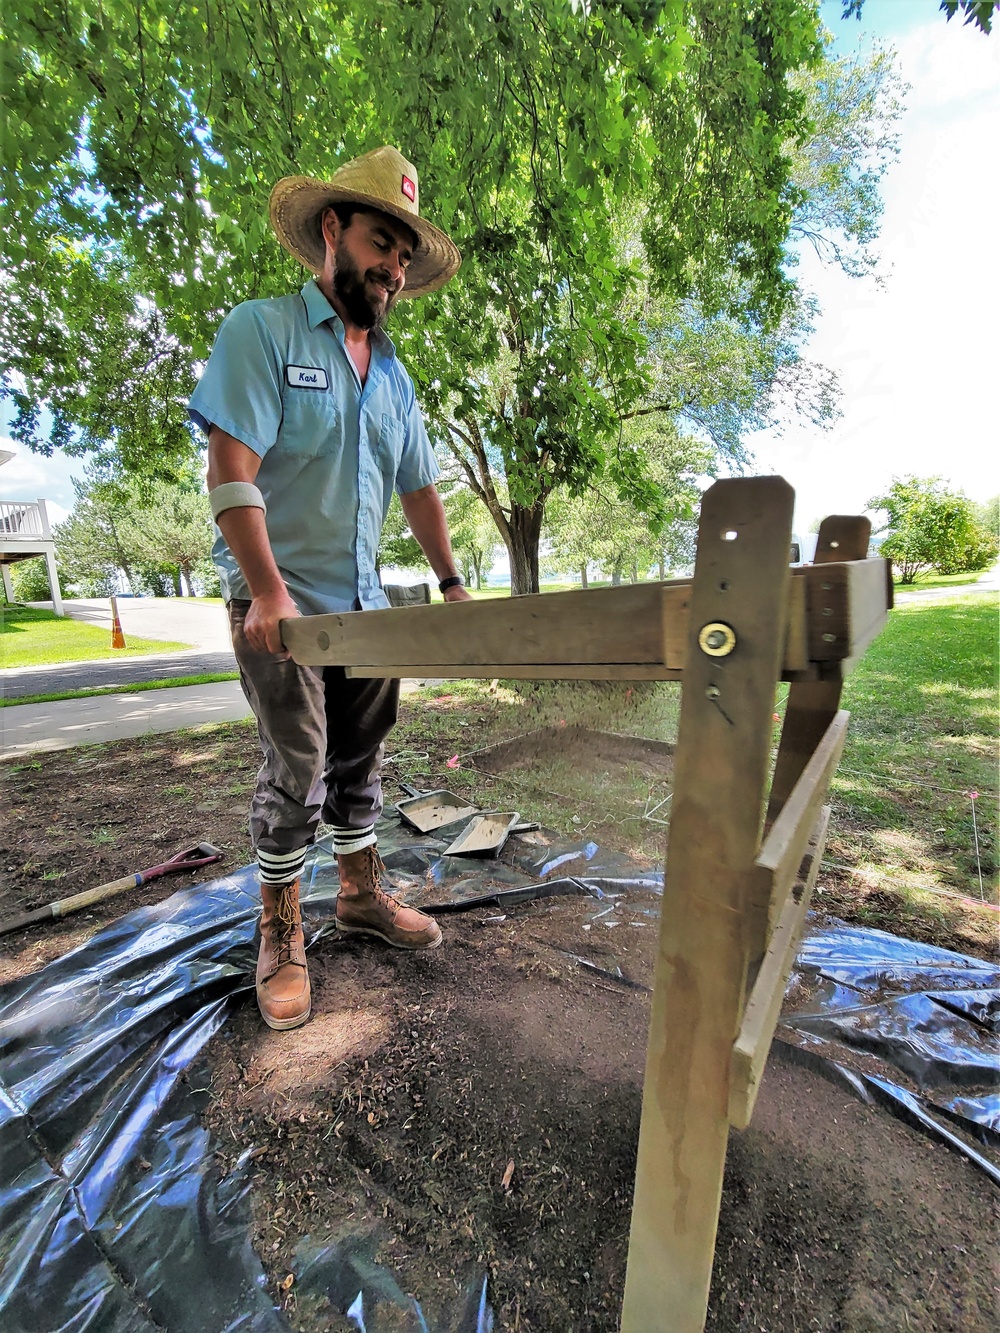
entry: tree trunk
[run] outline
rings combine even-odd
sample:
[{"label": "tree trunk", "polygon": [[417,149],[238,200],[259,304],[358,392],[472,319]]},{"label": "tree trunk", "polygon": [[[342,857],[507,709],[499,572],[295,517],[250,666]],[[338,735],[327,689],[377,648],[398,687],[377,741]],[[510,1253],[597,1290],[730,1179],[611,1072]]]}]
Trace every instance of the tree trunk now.
[{"label": "tree trunk", "polygon": [[511,570],[511,596],[539,592],[539,564],[538,553],[540,534],[544,512],[544,504],[540,502],[529,508],[512,505],[508,525],[511,540],[507,543]]},{"label": "tree trunk", "polygon": [[615,564],[612,569],[611,586],[620,586],[622,569],[621,565]]},{"label": "tree trunk", "polygon": [[637,562],[633,562],[632,564],[631,577],[632,584],[637,584],[639,580],[638,566]]},{"label": "tree trunk", "polygon": [[581,589],[588,589],[588,567],[585,562],[581,567]]},{"label": "tree trunk", "polygon": [[662,552],[659,559],[659,577],[660,581],[664,581],[666,578],[666,568],[665,557]]},{"label": "tree trunk", "polygon": [[172,571],[172,576],[174,592],[174,596],[179,597],[183,596],[181,581],[181,572],[179,567],[175,566]]},{"label": "tree trunk", "polygon": [[193,585],[191,568],[186,565],[181,565],[180,570],[183,585],[186,589],[186,595],[193,598],[195,595]]}]

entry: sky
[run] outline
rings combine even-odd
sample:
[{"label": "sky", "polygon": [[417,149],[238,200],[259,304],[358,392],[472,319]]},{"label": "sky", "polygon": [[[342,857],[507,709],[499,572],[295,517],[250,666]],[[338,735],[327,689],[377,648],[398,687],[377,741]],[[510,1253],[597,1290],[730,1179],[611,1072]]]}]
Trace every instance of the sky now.
[{"label": "sky", "polygon": [[[975,500],[983,501],[1000,490],[1000,444],[996,324],[1000,295],[1000,24],[989,38],[957,18],[947,23],[935,0],[866,0],[861,20],[841,20],[842,0],[824,0],[821,13],[841,55],[878,41],[897,50],[902,78],[911,85],[900,129],[900,155],[883,181],[884,217],[878,248],[886,278],[881,288],[868,279],[850,279],[805,255],[797,275],[819,298],[821,314],[804,354],[837,372],[842,390],[840,419],[826,431],[789,421],[782,433],[762,432],[749,440],[757,472],[782,474],[797,490],[795,531],[802,532],[825,513],[858,513],[898,475],[940,476]],[[15,457],[0,469],[0,499],[46,498],[54,522],[73,508],[72,476],[82,476],[81,460],[38,457],[4,439],[0,424],[0,448],[15,449]]]},{"label": "sky", "polygon": [[875,38],[897,50],[902,78],[911,85],[900,127],[900,155],[883,180],[884,219],[877,247],[887,274],[883,287],[826,269],[808,254],[799,267],[800,279],[818,296],[822,312],[805,354],[836,372],[841,382],[841,418],[827,431],[789,424],[781,435],[763,432],[749,440],[759,471],[782,474],[796,489],[796,532],[828,513],[859,513],[899,475],[940,476],[979,502],[1000,491],[1000,381],[996,363],[1000,265],[1000,26],[989,36],[938,13],[938,0],[866,0],[861,21],[841,19],[842,3],[823,3],[823,19],[837,40],[837,54],[844,54]]}]

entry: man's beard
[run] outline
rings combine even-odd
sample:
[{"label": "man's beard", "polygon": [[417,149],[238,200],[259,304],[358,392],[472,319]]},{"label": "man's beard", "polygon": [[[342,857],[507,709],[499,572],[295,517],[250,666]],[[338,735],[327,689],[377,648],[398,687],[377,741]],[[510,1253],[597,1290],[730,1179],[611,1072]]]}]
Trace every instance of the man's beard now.
[{"label": "man's beard", "polygon": [[374,268],[363,275],[343,246],[338,246],[333,278],[334,291],[342,303],[351,321],[359,327],[368,330],[381,329],[388,314],[395,302],[398,292],[392,292],[384,303],[371,297],[366,286],[366,278],[380,281],[384,279],[387,289],[392,286],[391,279]]}]

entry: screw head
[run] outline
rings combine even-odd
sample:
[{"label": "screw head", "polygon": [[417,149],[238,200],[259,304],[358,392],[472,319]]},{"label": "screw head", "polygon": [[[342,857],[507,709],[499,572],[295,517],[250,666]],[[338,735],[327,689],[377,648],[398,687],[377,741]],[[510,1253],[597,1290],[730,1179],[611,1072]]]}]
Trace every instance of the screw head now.
[{"label": "screw head", "polygon": [[330,646],[330,638],[327,632],[321,631],[317,636],[317,646],[322,651],[328,650]]},{"label": "screw head", "polygon": [[828,643],[832,643],[836,642],[837,636],[833,633],[827,632],[822,635],[823,642]]},{"label": "screw head", "polygon": [[721,692],[718,686],[710,685],[705,689],[705,695],[707,699],[712,700],[719,699]]}]

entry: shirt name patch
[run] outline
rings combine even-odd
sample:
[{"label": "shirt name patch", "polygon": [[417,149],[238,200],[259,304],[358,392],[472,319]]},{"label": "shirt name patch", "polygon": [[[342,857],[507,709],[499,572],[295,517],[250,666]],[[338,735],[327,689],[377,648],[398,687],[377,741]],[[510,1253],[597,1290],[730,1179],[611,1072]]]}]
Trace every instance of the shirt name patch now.
[{"label": "shirt name patch", "polygon": [[288,365],[286,369],[286,377],[288,385],[292,387],[322,390],[328,390],[329,384],[326,370],[322,368],[313,368]]}]

